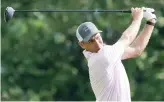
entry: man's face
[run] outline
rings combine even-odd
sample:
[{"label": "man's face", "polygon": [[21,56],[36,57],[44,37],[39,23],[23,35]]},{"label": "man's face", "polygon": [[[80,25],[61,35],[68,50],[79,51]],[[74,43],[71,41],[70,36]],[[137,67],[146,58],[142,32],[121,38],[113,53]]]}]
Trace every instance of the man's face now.
[{"label": "man's face", "polygon": [[98,52],[101,48],[103,45],[103,41],[101,36],[100,33],[98,33],[93,36],[91,38],[88,42],[80,42],[80,46],[88,51],[93,52]]}]

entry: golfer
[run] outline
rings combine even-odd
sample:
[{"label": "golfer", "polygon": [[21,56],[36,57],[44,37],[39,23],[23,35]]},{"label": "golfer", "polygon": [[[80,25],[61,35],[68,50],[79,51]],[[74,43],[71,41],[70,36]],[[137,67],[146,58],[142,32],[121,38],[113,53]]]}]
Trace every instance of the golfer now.
[{"label": "golfer", "polygon": [[[152,13],[155,10],[151,8],[147,8],[141,7],[143,8],[131,8],[133,21],[132,21],[130,25],[122,34],[120,38],[115,44],[111,45],[105,45],[103,42],[100,32],[103,32],[99,30],[98,30],[96,26],[91,22],[85,22],[79,25],[79,26],[76,31],[76,35],[78,39],[79,43],[80,46],[84,49],[83,53],[86,58],[88,62],[89,71],[89,75],[91,86],[96,98],[96,101],[120,101],[129,102],[131,101],[130,88],[129,81],[124,67],[121,61],[122,60],[132,58],[141,55],[145,48],[148,43],[150,37],[152,33],[154,26],[156,22],[156,15]],[[138,33],[143,17],[146,18],[147,21],[143,29],[140,34],[136,37]]]}]

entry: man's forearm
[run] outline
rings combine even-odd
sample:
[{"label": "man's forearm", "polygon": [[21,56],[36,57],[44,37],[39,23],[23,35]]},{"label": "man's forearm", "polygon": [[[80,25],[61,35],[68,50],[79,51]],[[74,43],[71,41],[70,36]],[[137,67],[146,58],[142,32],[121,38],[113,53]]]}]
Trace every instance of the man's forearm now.
[{"label": "man's forearm", "polygon": [[154,26],[146,24],[143,29],[142,31],[130,46],[131,46],[137,50],[139,55],[140,54],[144,51],[144,50],[148,43],[151,36],[152,32],[154,28]]},{"label": "man's forearm", "polygon": [[130,45],[134,39],[135,39],[137,35],[141,24],[141,20],[133,20],[131,24],[123,33],[121,37],[124,38],[124,37],[128,38],[129,42],[128,44]]}]

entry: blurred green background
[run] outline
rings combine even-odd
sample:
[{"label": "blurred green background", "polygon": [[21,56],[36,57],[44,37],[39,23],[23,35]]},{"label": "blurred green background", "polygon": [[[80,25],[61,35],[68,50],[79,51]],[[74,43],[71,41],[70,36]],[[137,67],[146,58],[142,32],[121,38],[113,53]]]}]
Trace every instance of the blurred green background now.
[{"label": "blurred green background", "polygon": [[[146,101],[159,101],[164,100],[164,0],[93,0],[2,0],[1,3],[1,65],[1,100],[6,101],[76,101],[94,101],[95,97],[92,91],[89,80],[87,63],[82,53],[82,50],[78,44],[75,34],[78,25],[86,21],[90,21],[96,24],[99,29],[103,31],[102,36],[104,40],[107,44],[112,44],[116,42],[124,30],[128,27],[132,20],[131,14],[115,13],[38,13],[15,13],[14,17],[10,22],[6,23],[4,21],[4,11],[7,6],[10,6],[16,9],[24,9],[28,10],[37,9],[77,9],[129,9],[132,7],[150,7],[155,9],[158,21],[152,35],[149,43],[143,54],[139,57],[123,61],[129,78],[131,89],[131,97],[133,101],[137,101],[141,100]],[[143,20],[141,28],[142,29],[146,21]]]}]

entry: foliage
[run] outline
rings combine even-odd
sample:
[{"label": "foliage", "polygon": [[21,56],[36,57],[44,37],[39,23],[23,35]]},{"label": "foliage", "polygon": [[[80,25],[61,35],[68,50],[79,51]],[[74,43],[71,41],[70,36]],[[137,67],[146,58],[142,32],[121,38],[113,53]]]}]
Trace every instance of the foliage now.
[{"label": "foliage", "polygon": [[[54,100],[61,101],[70,100],[72,101],[95,100],[95,97],[92,91],[89,80],[87,63],[82,53],[82,50],[79,46],[75,34],[76,29],[79,24],[86,21],[90,21],[96,24],[99,29],[103,30],[102,37],[107,44],[111,44],[115,43],[122,33],[128,26],[131,20],[131,14],[113,13],[38,13],[15,13],[14,18],[8,23],[3,22],[3,13],[2,11],[1,41],[2,47],[1,56],[2,60],[1,69],[2,82],[1,83],[1,100],[14,101],[18,100],[23,101],[50,101]],[[129,9],[132,7],[151,7],[155,9],[158,18],[158,22],[147,47],[142,55],[136,58],[123,61],[130,81],[132,100],[138,101],[139,100],[143,100],[147,101],[154,100],[159,101],[164,99],[163,95],[164,95],[164,41],[164,0],[145,0],[143,4],[143,0],[78,0],[38,0],[2,0],[1,10],[4,11],[7,6],[11,6],[16,9]],[[141,29],[145,22],[143,21]]]}]

